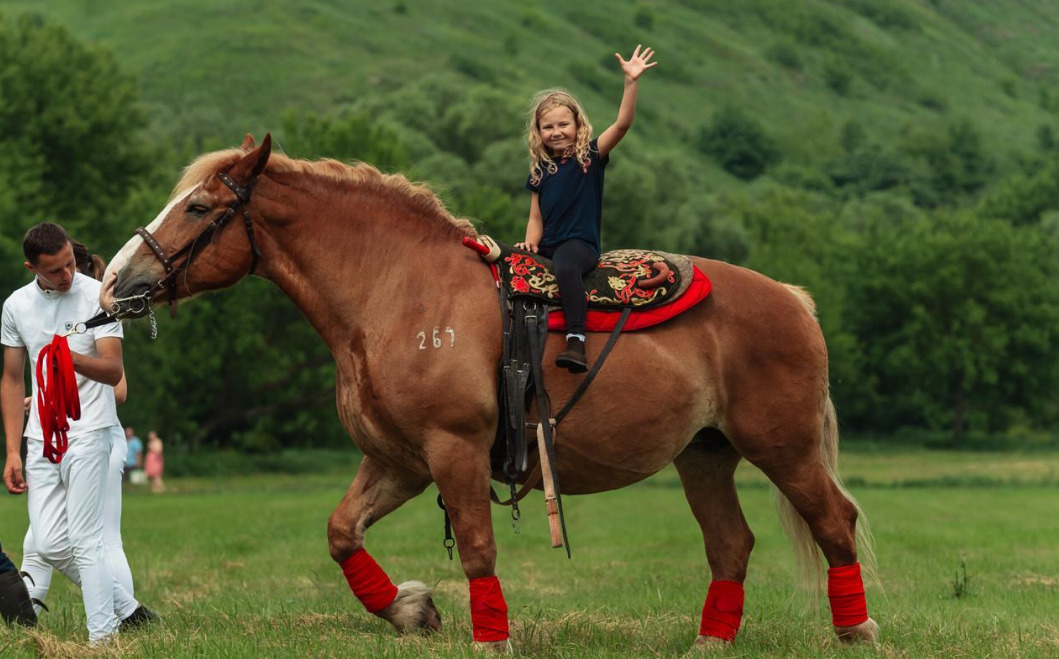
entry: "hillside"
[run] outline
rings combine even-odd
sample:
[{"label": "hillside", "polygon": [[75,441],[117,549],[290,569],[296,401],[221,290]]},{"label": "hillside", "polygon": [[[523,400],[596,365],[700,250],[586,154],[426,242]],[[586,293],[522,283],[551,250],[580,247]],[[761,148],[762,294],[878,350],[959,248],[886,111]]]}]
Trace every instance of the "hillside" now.
[{"label": "hillside", "polygon": [[[597,125],[613,116],[621,87],[612,53],[644,41],[655,47],[662,65],[645,81],[635,138],[647,150],[675,149],[685,155],[713,110],[728,103],[747,110],[767,128],[789,161],[812,161],[838,153],[841,128],[854,118],[866,128],[869,138],[886,144],[913,126],[930,131],[954,119],[968,117],[982,130],[988,151],[1004,162],[1012,150],[1033,149],[1037,128],[1054,120],[1059,103],[1059,52],[1053,38],[1059,28],[1059,4],[1041,0],[998,4],[982,0],[813,0],[785,1],[665,0],[615,3],[421,2],[266,1],[102,2],[90,0],[54,0],[40,2],[0,2],[0,13],[38,12],[67,26],[77,37],[111,50],[127,71],[138,77],[157,133],[221,137],[224,144],[235,143],[243,132],[277,131],[279,114],[291,108],[323,114],[436,74],[455,72],[509,94],[521,106],[535,89],[561,85],[579,94]],[[702,160],[716,182],[728,180],[715,166]]]}]

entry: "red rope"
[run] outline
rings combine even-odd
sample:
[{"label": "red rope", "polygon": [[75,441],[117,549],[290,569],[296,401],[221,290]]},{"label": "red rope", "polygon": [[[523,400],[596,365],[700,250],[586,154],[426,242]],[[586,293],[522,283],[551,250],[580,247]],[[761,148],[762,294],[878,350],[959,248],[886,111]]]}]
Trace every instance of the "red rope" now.
[{"label": "red rope", "polygon": [[78,420],[81,414],[79,395],[72,358],[66,337],[55,335],[51,343],[43,347],[38,356],[36,368],[38,412],[44,441],[43,456],[55,464],[59,464],[68,448],[69,419]]}]

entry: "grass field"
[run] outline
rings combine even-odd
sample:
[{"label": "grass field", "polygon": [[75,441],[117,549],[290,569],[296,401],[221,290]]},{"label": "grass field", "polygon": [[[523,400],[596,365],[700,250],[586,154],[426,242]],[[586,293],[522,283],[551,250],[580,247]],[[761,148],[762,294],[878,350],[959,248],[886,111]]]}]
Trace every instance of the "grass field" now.
[{"label": "grass field", "polygon": [[[354,461],[312,476],[246,476],[222,480],[176,479],[163,497],[137,491],[125,495],[124,542],[136,579],[136,595],[166,617],[164,626],[124,636],[115,647],[89,651],[79,593],[64,579],[57,577],[38,631],[0,629],[0,656],[259,657],[472,657],[466,583],[457,561],[449,562],[442,546],[442,519],[430,490],[371,529],[367,546],[395,581],[415,578],[437,584],[436,599],[446,626],[441,634],[402,636],[362,610],[327,554],[325,520],[347,485]],[[843,456],[843,471],[873,524],[882,585],[868,586],[869,609],[882,627],[880,646],[848,649],[833,641],[825,597],[796,590],[793,555],[774,514],[770,493],[752,467],[740,472],[742,504],[758,539],[748,580],[744,624],[735,646],[717,654],[732,657],[1053,657],[1059,655],[1059,527],[1054,516],[1059,495],[1059,454],[972,454],[906,451],[893,453],[850,452]],[[536,657],[683,656],[694,639],[708,578],[700,535],[683,498],[675,472],[667,470],[639,485],[617,492],[565,500],[574,560],[550,548],[540,495],[528,498],[520,535],[512,533],[505,508],[493,512],[499,548],[498,570],[511,611],[513,640],[518,655]],[[1,531],[7,550],[18,549],[26,525],[25,500],[8,496],[0,500]]]}]

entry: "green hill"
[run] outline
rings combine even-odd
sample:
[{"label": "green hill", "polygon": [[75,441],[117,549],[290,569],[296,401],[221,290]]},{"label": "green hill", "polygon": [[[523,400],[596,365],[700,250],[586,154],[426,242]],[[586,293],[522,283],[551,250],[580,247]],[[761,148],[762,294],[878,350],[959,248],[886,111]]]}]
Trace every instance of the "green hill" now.
[{"label": "green hill", "polygon": [[[1054,120],[1059,101],[1059,51],[1053,44],[1059,25],[1059,4],[1045,0],[1000,4],[983,0],[745,0],[668,0],[595,3],[490,1],[481,3],[388,1],[266,1],[102,2],[90,0],[50,0],[46,2],[0,2],[0,13],[38,12],[67,26],[75,35],[113,51],[124,69],[139,79],[156,131],[181,136],[219,136],[234,144],[243,132],[277,131],[280,113],[293,108],[322,114],[439,74],[454,72],[501,91],[521,108],[535,89],[559,85],[578,93],[597,126],[613,117],[622,84],[612,54],[641,42],[655,46],[661,64],[644,82],[635,138],[646,151],[673,149],[686,155],[713,111],[727,103],[744,109],[763,124],[790,162],[811,162],[840,153],[841,128],[852,119],[864,126],[870,138],[887,144],[916,126],[932,132],[953,118],[968,117],[982,130],[988,151],[1005,161],[1013,150],[1033,149],[1038,128]],[[725,180],[716,171],[712,183]]]}]

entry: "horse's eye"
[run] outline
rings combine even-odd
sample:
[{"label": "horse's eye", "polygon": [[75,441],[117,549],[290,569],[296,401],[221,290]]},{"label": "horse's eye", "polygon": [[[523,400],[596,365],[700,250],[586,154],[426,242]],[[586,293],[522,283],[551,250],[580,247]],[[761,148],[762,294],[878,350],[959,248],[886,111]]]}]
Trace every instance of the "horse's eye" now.
[{"label": "horse's eye", "polygon": [[209,212],[209,208],[200,204],[189,204],[185,210],[188,214],[199,216],[204,216]]}]

